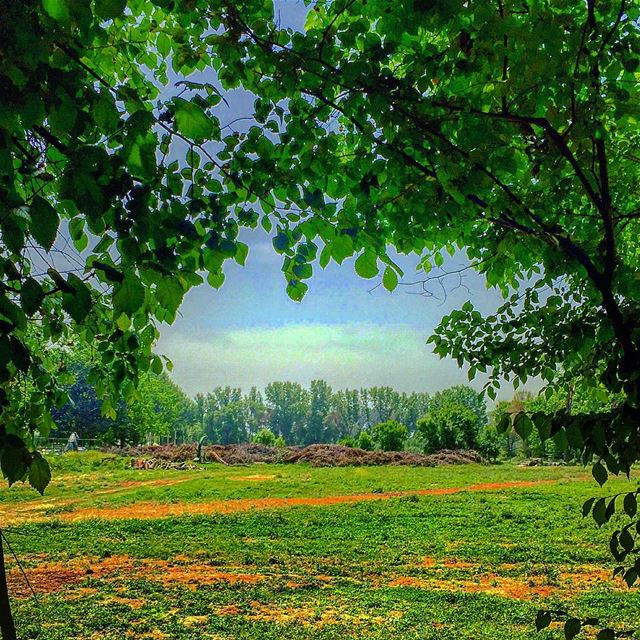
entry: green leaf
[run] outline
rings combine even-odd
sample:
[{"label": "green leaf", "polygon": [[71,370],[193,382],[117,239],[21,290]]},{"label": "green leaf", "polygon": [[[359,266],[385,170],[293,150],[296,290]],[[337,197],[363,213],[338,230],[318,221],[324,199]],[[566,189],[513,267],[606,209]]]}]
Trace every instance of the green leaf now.
[{"label": "green leaf", "polygon": [[7,248],[14,254],[21,254],[25,244],[25,235],[23,229],[18,223],[16,219],[12,216],[7,217],[6,215],[0,218],[0,225],[2,232],[2,239]]},{"label": "green leaf", "polygon": [[172,313],[176,311],[182,302],[184,295],[184,290],[178,279],[165,276],[158,283],[156,289],[156,298],[161,306]]},{"label": "green leaf", "polygon": [[153,356],[151,363],[151,369],[154,374],[159,375],[163,372],[163,367],[161,358],[157,356]]},{"label": "green leaf", "polygon": [[543,610],[539,610],[537,613],[535,622],[536,626],[536,630],[539,631],[549,626],[551,622],[551,612]]},{"label": "green leaf", "polygon": [[210,138],[214,131],[214,123],[201,107],[193,102],[190,102],[180,98],[174,98],[175,114],[175,120],[178,131],[184,136],[189,139],[197,142],[206,140]]},{"label": "green leaf", "polygon": [[496,429],[500,434],[507,433],[511,429],[512,423],[511,415],[508,413],[504,413],[497,424]]},{"label": "green leaf", "polygon": [[582,507],[582,516],[585,517],[590,513],[592,508],[595,501],[595,497],[591,497],[585,501]]},{"label": "green leaf", "polygon": [[69,9],[67,0],[43,0],[43,6],[46,12],[55,20],[61,22],[68,22],[70,19]]},{"label": "green leaf", "polygon": [[101,18],[105,20],[113,19],[123,14],[126,7],[126,0],[95,0],[95,7],[97,15]]},{"label": "green leaf", "polygon": [[42,496],[51,479],[51,471],[48,462],[42,457],[40,453],[35,452],[29,466],[28,476],[29,484],[38,491]]},{"label": "green leaf", "polygon": [[339,234],[336,238],[332,240],[329,246],[331,255],[338,264],[341,264],[344,260],[346,258],[354,254],[354,250],[353,241],[350,235],[344,234]]},{"label": "green leaf", "polygon": [[635,517],[637,510],[637,497],[636,493],[629,493],[624,496],[623,506],[626,513],[629,517]]},{"label": "green leaf", "polygon": [[116,324],[120,330],[125,331],[129,329],[131,325],[131,321],[129,317],[125,313],[121,313],[117,319]]},{"label": "green leaf", "polygon": [[610,628],[604,628],[599,631],[596,637],[596,640],[615,640],[616,635],[614,630]]},{"label": "green leaf", "polygon": [[600,526],[606,522],[606,504],[604,498],[599,498],[595,503],[592,510],[592,516],[596,524]]},{"label": "green leaf", "polygon": [[602,463],[599,461],[593,465],[592,470],[592,474],[594,478],[601,487],[606,483],[608,478],[608,474],[606,469]]},{"label": "green leaf", "polygon": [[114,282],[121,283],[124,279],[124,275],[118,270],[114,267],[105,263],[95,260],[92,264],[93,269],[96,269],[103,272],[105,276],[109,281]]},{"label": "green leaf", "polygon": [[290,298],[298,303],[302,300],[308,289],[308,285],[306,283],[299,281],[293,281],[288,284],[286,291]]},{"label": "green leaf", "polygon": [[33,200],[30,209],[30,213],[32,222],[30,226],[30,232],[33,237],[44,249],[48,250],[52,247],[56,237],[59,224],[59,217],[57,212],[49,202],[37,195]]},{"label": "green leaf", "polygon": [[582,625],[580,621],[576,618],[570,618],[565,622],[564,629],[565,640],[571,640],[581,631]]},{"label": "green leaf", "polygon": [[534,426],[529,416],[526,413],[522,412],[516,415],[514,422],[514,430],[523,440],[527,440],[533,432]]},{"label": "green leaf", "polygon": [[363,278],[370,279],[378,275],[377,256],[372,250],[366,250],[356,259],[355,266],[355,270],[358,275]]},{"label": "green leaf", "polygon": [[77,250],[81,252],[88,246],[88,238],[84,230],[85,226],[85,218],[77,216],[69,221],[69,233]]},{"label": "green leaf", "polygon": [[63,297],[63,307],[76,323],[82,323],[91,310],[92,304],[91,290],[83,281],[74,274],[70,274],[66,282],[73,288],[73,293],[65,293]]},{"label": "green leaf", "polygon": [[21,305],[25,313],[30,316],[34,314],[40,307],[44,299],[45,295],[41,285],[33,278],[29,277],[22,285],[20,293],[20,297]]},{"label": "green leaf", "polygon": [[2,454],[0,460],[0,467],[4,476],[8,480],[9,487],[16,482],[24,479],[28,471],[27,458],[28,460],[28,453],[23,441],[15,436],[12,436],[10,440],[8,436],[2,449]]},{"label": "green leaf", "polygon": [[219,289],[223,284],[225,280],[225,274],[222,272],[211,272],[207,277],[207,281],[213,288]]},{"label": "green leaf", "polygon": [[290,245],[290,240],[287,234],[281,231],[274,237],[272,242],[275,249],[279,252],[283,252],[289,249]]},{"label": "green leaf", "polygon": [[236,246],[236,250],[235,257],[236,262],[242,266],[245,266],[246,260],[249,252],[249,248],[245,243],[238,242]]},{"label": "green leaf", "polygon": [[395,271],[390,267],[386,267],[383,276],[383,286],[389,291],[393,291],[397,287],[398,283],[398,277]]},{"label": "green leaf", "polygon": [[164,32],[159,32],[156,42],[156,46],[160,54],[164,57],[168,56],[171,50],[171,38]]},{"label": "green leaf", "polygon": [[631,588],[635,583],[638,579],[639,575],[637,570],[633,567],[626,571],[623,577],[628,587]]},{"label": "green leaf", "polygon": [[131,273],[127,273],[122,283],[116,287],[113,296],[113,303],[116,314],[125,313],[130,317],[144,305],[145,295],[145,291],[143,286],[137,277]]},{"label": "green leaf", "polygon": [[623,529],[620,533],[619,538],[619,542],[621,546],[625,551],[629,552],[633,550],[635,543],[634,538],[628,529]]}]

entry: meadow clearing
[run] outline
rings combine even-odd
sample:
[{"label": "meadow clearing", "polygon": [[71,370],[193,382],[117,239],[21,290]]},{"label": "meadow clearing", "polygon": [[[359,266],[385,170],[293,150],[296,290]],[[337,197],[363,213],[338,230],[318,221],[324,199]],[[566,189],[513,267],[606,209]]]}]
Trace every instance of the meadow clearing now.
[{"label": "meadow clearing", "polygon": [[44,497],[21,485],[0,492],[0,520],[7,525],[6,536],[20,559],[37,597],[33,596],[21,571],[10,561],[10,583],[21,637],[47,640],[149,638],[232,640],[366,638],[403,640],[563,637],[559,625],[536,634],[533,621],[540,607],[564,608],[578,615],[595,615],[605,622],[640,626],[640,594],[611,577],[612,563],[607,547],[609,530],[581,517],[581,504],[591,495],[608,495],[630,487],[628,479],[615,479],[599,490],[588,470],[581,467],[534,467],[466,465],[434,468],[390,467],[315,468],[305,465],[257,465],[230,467],[214,464],[192,471],[144,471],[128,468],[126,458],[83,452],[54,459],[54,478]]}]

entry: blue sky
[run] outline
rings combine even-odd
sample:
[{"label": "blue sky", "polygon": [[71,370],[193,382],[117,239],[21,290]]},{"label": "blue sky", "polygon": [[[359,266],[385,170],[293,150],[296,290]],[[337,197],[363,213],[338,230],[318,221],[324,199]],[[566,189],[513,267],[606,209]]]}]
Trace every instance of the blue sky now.
[{"label": "blue sky", "polygon": [[[378,282],[363,280],[355,275],[351,261],[321,269],[317,265],[306,298],[300,303],[292,302],[286,295],[284,278],[280,270],[282,258],[273,250],[269,236],[263,230],[244,233],[242,239],[251,247],[246,268],[229,263],[226,269],[226,283],[217,291],[203,285],[188,294],[175,325],[162,327],[158,351],[170,357],[174,363],[173,378],[190,394],[206,392],[219,385],[262,388],[272,380],[293,380],[307,385],[313,378],[324,378],[336,388],[388,385],[404,391],[433,391],[455,384],[467,382],[466,372],[460,370],[455,362],[435,357],[425,342],[443,315],[470,299],[483,311],[490,312],[498,303],[498,294],[487,290],[482,279],[472,273],[465,278],[466,287],[449,292],[445,301],[408,294],[402,287],[391,294],[380,287],[370,290]],[[301,28],[308,8],[299,0],[275,0],[276,13],[284,26]],[[227,95],[229,107],[219,115],[223,124],[250,113],[254,97],[241,91]],[[413,279],[418,256],[398,258],[408,280]],[[457,268],[465,264],[463,256],[447,259],[443,269]],[[483,380],[479,379],[473,386],[481,387]],[[457,283],[452,280],[448,283],[450,289]],[[442,295],[436,284],[432,290]]]}]

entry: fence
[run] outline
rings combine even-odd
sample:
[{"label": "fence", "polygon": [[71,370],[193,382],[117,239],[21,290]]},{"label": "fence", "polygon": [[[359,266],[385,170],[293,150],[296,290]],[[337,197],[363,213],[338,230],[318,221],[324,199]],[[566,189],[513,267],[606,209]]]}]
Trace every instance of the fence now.
[{"label": "fence", "polygon": [[[68,449],[69,442],[68,438],[44,438],[38,440],[37,445],[38,449],[43,453],[56,454],[62,453]],[[85,450],[97,449],[102,446],[99,440],[94,438],[82,438],[78,440],[78,450],[82,451]]]}]

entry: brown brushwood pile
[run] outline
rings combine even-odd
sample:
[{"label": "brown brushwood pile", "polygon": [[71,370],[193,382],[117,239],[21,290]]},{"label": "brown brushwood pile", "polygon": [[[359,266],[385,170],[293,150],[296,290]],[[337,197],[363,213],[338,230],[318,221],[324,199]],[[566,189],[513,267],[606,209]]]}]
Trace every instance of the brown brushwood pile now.
[{"label": "brown brushwood pile", "polygon": [[[232,465],[262,463],[284,463],[289,464],[306,463],[316,466],[340,467],[347,466],[376,466],[387,465],[426,466],[430,467],[457,464],[482,463],[488,462],[474,450],[445,450],[429,455],[405,451],[397,452],[370,451],[334,444],[315,444],[304,447],[271,447],[254,443],[225,445],[209,445],[204,447],[205,461]],[[146,445],[110,450],[131,457],[141,466],[144,460],[153,460],[158,465],[162,462],[171,463],[192,463],[196,456],[196,444],[173,445]],[[139,466],[138,468],[172,468],[158,466],[150,467]]]}]

